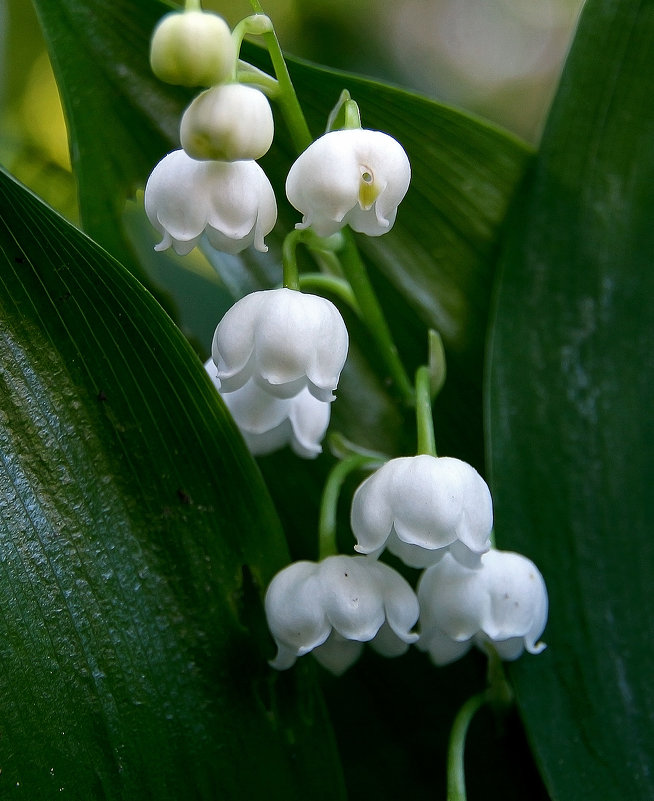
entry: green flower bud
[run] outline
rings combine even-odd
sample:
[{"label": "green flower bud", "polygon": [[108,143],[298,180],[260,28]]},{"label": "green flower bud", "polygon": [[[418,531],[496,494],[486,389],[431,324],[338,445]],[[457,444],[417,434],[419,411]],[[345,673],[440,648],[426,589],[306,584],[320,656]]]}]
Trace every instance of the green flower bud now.
[{"label": "green flower bud", "polygon": [[199,11],[172,12],[163,17],[154,30],[151,41],[150,62],[153,72],[161,80],[171,84],[187,86],[211,86],[229,79],[232,75],[236,61],[236,52],[230,29],[224,19],[215,13]]}]

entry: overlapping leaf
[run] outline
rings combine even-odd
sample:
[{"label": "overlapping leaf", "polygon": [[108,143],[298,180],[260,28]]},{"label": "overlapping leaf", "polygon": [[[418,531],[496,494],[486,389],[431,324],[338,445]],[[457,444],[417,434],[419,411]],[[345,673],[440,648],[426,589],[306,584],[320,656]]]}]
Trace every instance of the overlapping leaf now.
[{"label": "overlapping leaf", "polygon": [[490,432],[498,543],[528,553],[542,568],[551,592],[551,615],[546,637],[549,649],[536,659],[524,659],[514,670],[522,711],[553,798],[573,801],[653,798],[654,706],[650,680],[654,674],[654,552],[652,537],[654,458],[652,399],[654,391],[654,274],[651,263],[654,250],[654,106],[652,102],[654,58],[654,6],[632,0],[588,0],[524,201],[516,211],[500,286],[491,357]]},{"label": "overlapping leaf", "polygon": [[288,558],[281,531],[260,476],[195,355],[170,319],[129,273],[5,174],[0,172],[0,767],[0,796],[21,793],[29,799],[168,799],[265,798],[273,784],[285,798],[340,798],[339,772],[318,693],[306,671],[274,677],[265,661],[272,653],[261,608],[261,588]]}]

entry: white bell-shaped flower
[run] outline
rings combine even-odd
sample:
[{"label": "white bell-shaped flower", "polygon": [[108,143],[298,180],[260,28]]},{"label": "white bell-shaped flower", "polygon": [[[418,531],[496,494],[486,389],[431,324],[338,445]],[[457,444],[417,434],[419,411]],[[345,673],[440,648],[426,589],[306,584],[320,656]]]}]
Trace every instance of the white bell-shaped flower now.
[{"label": "white bell-shaped flower", "polygon": [[174,11],[162,17],[153,32],[150,50],[150,64],[155,75],[161,80],[171,84],[187,86],[210,86],[228,79],[234,71],[236,63],[236,50],[229,26],[224,19],[217,14],[200,10]]},{"label": "white bell-shaped flower", "polygon": [[164,250],[171,246],[180,255],[186,255],[194,248],[205,231],[211,245],[221,251],[236,254],[252,244],[258,251],[268,251],[263,239],[272,229],[276,221],[277,208],[273,189],[263,170],[253,161],[222,162],[214,161],[198,161],[189,157],[182,149],[167,155],[154,169],[148,180],[145,190],[145,210],[152,225],[164,237],[154,250]]},{"label": "white bell-shaped flower", "polygon": [[486,483],[474,468],[461,460],[449,457],[437,457],[423,454],[413,457],[402,457],[390,460],[361,484],[354,494],[351,511],[351,526],[357,541],[354,550],[366,554],[377,554],[386,547],[411,567],[425,567],[439,560],[448,550],[462,562],[474,565],[489,548],[493,519],[491,494]]},{"label": "white bell-shaped flower", "polygon": [[284,288],[255,292],[244,297],[228,310],[216,329],[212,346],[212,356],[216,367],[221,393],[232,392],[241,388],[251,378],[269,393],[279,398],[292,398],[306,388],[319,401],[331,401],[347,355],[348,345],[348,333],[340,312],[330,301],[322,297]]},{"label": "white bell-shaped flower", "polygon": [[289,202],[304,215],[298,228],[312,228],[320,236],[329,236],[348,224],[356,231],[372,236],[379,236],[389,231],[394,223],[398,206],[408,190],[411,174],[410,164],[406,153],[397,140],[382,132],[363,129],[348,129],[329,132],[312,143],[292,165],[287,177],[286,192]]},{"label": "white bell-shaped flower", "polygon": [[389,566],[367,557],[338,555],[329,557],[319,562],[302,561],[291,564],[276,575],[268,588],[265,599],[265,609],[269,627],[279,650],[271,665],[279,670],[291,667],[297,658],[311,651],[322,664],[334,673],[342,673],[357,659],[361,651],[361,643],[369,642],[381,653],[388,656],[400,655],[418,636],[411,631],[417,620],[419,611],[415,593],[403,577]]},{"label": "white bell-shaped flower", "polygon": [[180,139],[182,147],[189,156],[198,160],[212,159],[228,161],[260,159],[271,146],[274,134],[274,125],[272,111],[267,97],[259,90],[250,86],[235,83],[212,87],[196,97],[184,112],[180,126]]},{"label": "white bell-shaped flower", "polygon": [[503,660],[516,660],[525,649],[534,654],[541,652],[546,646],[538,641],[546,625],[548,610],[548,598],[544,579],[532,561],[519,554],[492,549],[481,557],[481,566],[475,569],[464,566],[447,553],[440,562],[425,570],[417,589],[420,606],[420,637],[418,648],[428,652],[436,665],[448,664],[464,655],[474,644],[483,650],[485,646],[491,645]]},{"label": "white bell-shaped flower", "polygon": [[[243,436],[252,455],[267,455],[288,445],[301,458],[315,458],[322,452],[321,444],[329,424],[331,403],[318,400],[305,388],[297,395],[290,399],[277,398],[260,387],[253,379],[249,379],[242,387],[232,392],[225,393],[221,392],[221,396]],[[213,360],[209,359],[205,364],[205,368],[220,393],[220,389]]]}]

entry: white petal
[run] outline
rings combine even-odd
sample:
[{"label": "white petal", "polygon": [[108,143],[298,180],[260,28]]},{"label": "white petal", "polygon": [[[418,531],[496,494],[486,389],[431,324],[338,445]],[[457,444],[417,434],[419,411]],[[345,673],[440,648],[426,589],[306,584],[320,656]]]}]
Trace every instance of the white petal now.
[{"label": "white petal", "polygon": [[265,433],[275,428],[288,419],[292,401],[277,398],[262,390],[256,382],[251,379],[240,388],[232,392],[221,391],[222,398],[240,429],[254,435]]},{"label": "white petal", "polygon": [[292,564],[277,573],[268,587],[265,598],[265,610],[269,628],[278,645],[285,647],[280,650],[280,659],[287,661],[284,656],[290,648],[298,657],[308,652],[325,641],[332,629],[326,617],[320,597],[319,584],[316,578],[318,565],[312,562],[302,561]]},{"label": "white petal", "polygon": [[[366,554],[380,547],[395,532],[398,539],[410,546],[416,546],[432,551],[447,548],[459,539],[474,553],[488,551],[492,526],[492,502],[488,487],[474,468],[458,459],[421,455],[394,459],[384,465],[358,488],[353,499],[351,519],[352,528],[358,543],[355,549]],[[421,565],[433,560],[416,555],[409,564]]]},{"label": "white petal", "polygon": [[384,563],[373,561],[374,569],[379,576],[380,584],[382,589],[386,621],[394,633],[405,643],[413,643],[418,639],[418,635],[411,631],[417,622],[419,614],[419,604],[415,593],[409,584],[400,573]]},{"label": "white petal", "polygon": [[254,87],[236,83],[213,86],[195,97],[183,114],[180,126],[180,138],[183,149],[193,158],[224,161],[253,160],[261,158],[269,149],[273,139],[274,127],[272,112],[269,101],[263,93]]},{"label": "white petal", "polygon": [[331,404],[318,400],[305,388],[295,397],[291,401],[291,408],[289,416],[289,420],[292,430],[291,446],[294,452],[303,458],[315,458],[322,450],[321,443],[328,427],[330,419]]},{"label": "white petal", "polygon": [[216,241],[217,233],[235,242],[234,247],[228,252],[237,253],[257,238],[256,244],[260,250],[263,245],[263,236],[270,232],[276,220],[276,204],[272,187],[267,177],[259,165],[252,161],[224,162],[208,161],[200,162],[204,171],[203,179],[209,206],[207,215],[208,235]]},{"label": "white petal", "polygon": [[288,396],[286,387],[296,387],[295,395],[305,384],[319,400],[328,401],[332,399],[332,391],[336,386],[347,354],[348,344],[347,330],[340,314],[334,305],[325,298],[287,289],[270,291],[264,315],[258,321],[257,334],[257,350],[258,374],[269,386],[270,391],[283,397]]},{"label": "white petal", "polygon": [[223,391],[232,391],[241,387],[249,377],[253,376],[263,388],[280,398],[292,398],[306,386],[319,401],[333,400],[332,390],[336,387],[347,354],[348,342],[347,330],[340,314],[334,305],[324,298],[287,289],[277,289],[252,293],[239,301],[229,310],[217,328],[213,339],[212,355],[216,364]]},{"label": "white petal", "polygon": [[319,236],[329,236],[341,228],[343,218],[358,202],[360,175],[355,152],[348,144],[349,138],[348,132],[334,132],[324,135],[311,144],[298,158],[290,168],[286,183],[286,192],[289,202],[304,215],[302,227],[312,226]]},{"label": "white petal", "polygon": [[[303,214],[303,221],[298,227],[312,227],[319,236],[330,236],[348,222],[356,230],[376,236],[386,232],[392,226],[398,205],[408,190],[411,173],[409,161],[404,150],[396,140],[386,134],[376,131],[358,129],[329,132],[315,141],[303,152],[292,166],[286,182],[286,193],[291,204]],[[362,203],[362,194],[368,199]],[[362,185],[363,175],[368,177]]]},{"label": "white petal", "polygon": [[338,555],[326,558],[319,565],[319,574],[322,602],[325,613],[334,629],[345,638],[361,641],[368,641],[375,636],[385,619],[382,582],[374,568],[376,563],[364,557]]},{"label": "white petal", "polygon": [[456,641],[443,632],[436,628],[432,628],[420,636],[417,646],[419,649],[428,652],[432,661],[438,666],[443,666],[451,663],[457,660],[466,654],[472,646],[473,640]]},{"label": "white petal", "polygon": [[495,642],[507,640],[513,637],[523,637],[528,644],[529,650],[536,653],[543,649],[534,643],[543,632],[547,617],[548,598],[544,579],[534,564],[524,556],[511,552],[492,550],[482,557],[486,588],[490,601],[486,616],[482,619],[480,628]]},{"label": "white petal", "polygon": [[277,653],[274,659],[269,661],[270,666],[278,670],[284,670],[288,669],[294,665],[297,659],[297,653],[296,649],[290,648],[279,642],[277,642]]},{"label": "white petal", "polygon": [[507,661],[513,661],[521,656],[525,648],[524,638],[520,637],[510,638],[500,642],[492,640],[483,634],[475,636],[475,643],[482,651],[486,651],[488,645],[491,645],[501,659]]},{"label": "white petal", "polygon": [[169,154],[157,164],[146,183],[144,200],[146,213],[150,222],[165,237],[156,249],[163,249],[167,245],[173,244],[181,255],[191,250],[206,226],[208,209],[204,197],[200,177],[200,164],[187,156],[182,149]]},{"label": "white petal", "polygon": [[197,161],[191,158],[181,149],[165,157],[154,169],[146,185],[145,196],[145,209],[151,224],[165,236],[156,249],[160,250],[172,245],[181,256],[191,251],[206,228],[209,240],[216,247],[230,253],[236,253],[253,243],[258,250],[266,250],[263,237],[274,227],[276,219],[276,204],[272,186],[260,167],[253,161],[235,162]]},{"label": "white petal", "polygon": [[353,230],[368,236],[379,236],[388,232],[392,226],[396,217],[397,209],[393,209],[387,213],[387,217],[380,217],[378,203],[376,202],[371,209],[365,210],[356,205],[346,216],[345,221]]},{"label": "white petal", "polygon": [[223,391],[232,391],[243,386],[252,373],[252,366],[250,362],[255,346],[255,329],[260,311],[266,302],[266,291],[249,293],[228,310],[217,327],[212,341],[212,357],[216,366],[218,379]]},{"label": "white petal", "polygon": [[[409,544],[399,539],[393,528],[386,542],[386,549],[391,553],[399,558],[405,565],[419,569],[423,569],[437,563],[449,549],[445,548],[429,550],[419,546]],[[454,547],[455,543],[449,548]]]},{"label": "white petal", "polygon": [[241,388],[230,392],[222,392],[213,359],[208,359],[204,366],[238,426],[252,455],[265,455],[289,445],[297,455],[303,458],[315,458],[322,450],[321,443],[329,423],[330,415],[330,404],[317,401],[305,387],[295,398],[283,399],[272,396],[250,378]]},{"label": "white petal", "polygon": [[531,561],[518,554],[493,550],[481,556],[480,567],[476,569],[463,566],[449,553],[437,564],[425,571],[418,585],[418,596],[421,608],[421,639],[429,650],[434,638],[440,643],[445,636],[456,642],[464,642],[473,637],[476,644],[483,648],[486,643],[492,644],[503,659],[516,659],[525,647],[532,653],[539,653],[545,645],[536,642],[544,630],[547,614],[547,592],[541,575]]},{"label": "white petal", "polygon": [[362,482],[354,493],[351,509],[350,521],[352,530],[357,540],[355,550],[360,553],[369,554],[378,551],[384,547],[392,529],[394,516],[388,490],[390,474],[382,467]]},{"label": "white petal", "polygon": [[333,632],[324,643],[312,651],[313,655],[320,664],[336,676],[340,676],[359,659],[363,650],[363,644],[357,641],[344,639],[337,632]]},{"label": "white petal", "polygon": [[439,631],[458,642],[470,640],[480,629],[482,620],[490,604],[485,588],[481,570],[470,569],[459,563],[447,552],[439,562],[426,570],[420,579],[417,590],[421,613],[421,630],[428,641],[432,631]]}]

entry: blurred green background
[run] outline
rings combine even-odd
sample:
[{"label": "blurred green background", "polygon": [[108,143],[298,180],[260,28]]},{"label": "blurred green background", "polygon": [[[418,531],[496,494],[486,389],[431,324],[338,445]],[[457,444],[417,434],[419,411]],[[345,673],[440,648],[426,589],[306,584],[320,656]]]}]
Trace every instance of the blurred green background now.
[{"label": "blurred green background", "polygon": [[[282,44],[289,53],[337,68],[341,68],[384,79],[479,114],[510,129],[530,142],[536,143],[583,0],[375,0],[268,0],[263,6],[274,21]],[[76,218],[75,186],[70,174],[65,128],[56,89],[32,4],[27,0],[0,0],[0,163],[75,222]],[[232,24],[251,12],[247,0],[209,0],[204,6],[221,12]]]}]

